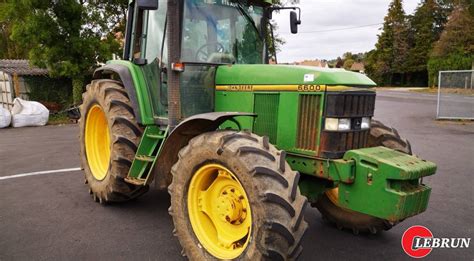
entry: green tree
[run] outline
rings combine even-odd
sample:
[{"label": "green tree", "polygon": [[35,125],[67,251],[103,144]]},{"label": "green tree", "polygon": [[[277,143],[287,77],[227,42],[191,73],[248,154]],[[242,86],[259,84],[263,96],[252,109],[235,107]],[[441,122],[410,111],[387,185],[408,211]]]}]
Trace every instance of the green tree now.
[{"label": "green tree", "polygon": [[16,0],[11,2],[8,14],[13,20],[12,34],[11,38],[22,48],[31,48],[28,55],[31,62],[37,66],[49,69],[51,75],[55,77],[70,77],[73,81],[73,98],[75,103],[80,103],[85,79],[99,63],[104,62],[112,58],[112,54],[120,54],[121,46],[114,33],[123,29],[128,0],[120,0],[106,1],[102,0],[90,1],[63,0],[59,1],[41,0]]},{"label": "green tree", "polygon": [[410,72],[426,72],[428,59],[434,44],[438,39],[444,25],[445,21],[441,6],[434,0],[425,0],[420,3],[415,12],[414,16],[411,17],[410,21],[411,45],[407,59],[406,70]]},{"label": "green tree", "polygon": [[[275,61],[276,61],[276,54],[280,51],[281,51],[282,46],[287,42],[278,34],[277,35],[278,28],[278,24],[274,21],[270,21],[270,22],[267,27],[266,41],[268,46],[269,58]],[[273,2],[275,6],[280,7],[296,4],[300,1],[297,0],[274,0]],[[280,11],[276,10],[278,11],[273,11],[278,13]]]},{"label": "green tree", "polygon": [[266,37],[267,47],[268,45],[269,58],[275,61],[276,61],[276,54],[280,51],[281,51],[282,46],[286,43],[284,39],[276,33],[278,30],[278,26],[276,22],[274,21],[270,21],[267,32]]},{"label": "green tree", "polygon": [[407,57],[409,47],[407,39],[408,37],[408,25],[405,13],[402,4],[402,0],[393,0],[389,6],[388,13],[384,20],[382,32],[378,37],[378,40],[375,51],[370,59],[373,63],[368,65],[373,78],[378,80],[380,84],[393,84],[397,82],[395,76],[403,77],[404,71],[405,61]]},{"label": "green tree", "polygon": [[0,59],[23,59],[27,58],[28,54],[26,49],[21,48],[12,41],[10,37],[12,30],[13,23],[12,18],[7,14],[11,8],[11,3],[6,1],[0,1]]},{"label": "green tree", "polygon": [[456,4],[455,8],[450,16],[445,28],[440,38],[435,44],[428,63],[429,76],[430,80],[430,85],[434,86],[437,81],[438,72],[441,70],[457,70],[470,69],[474,60],[474,16],[470,9],[472,6],[465,2],[461,1]]},{"label": "green tree", "polygon": [[344,63],[343,68],[347,70],[350,70],[352,66],[355,62],[353,59],[346,59]]},{"label": "green tree", "polygon": [[426,86],[428,83],[428,76],[427,65],[430,54],[434,44],[438,40],[446,22],[448,9],[443,7],[437,0],[423,0],[418,6],[415,11],[414,15],[410,17],[410,38],[409,36],[410,47],[406,61],[405,68],[408,77],[407,84],[412,85],[421,85]]}]

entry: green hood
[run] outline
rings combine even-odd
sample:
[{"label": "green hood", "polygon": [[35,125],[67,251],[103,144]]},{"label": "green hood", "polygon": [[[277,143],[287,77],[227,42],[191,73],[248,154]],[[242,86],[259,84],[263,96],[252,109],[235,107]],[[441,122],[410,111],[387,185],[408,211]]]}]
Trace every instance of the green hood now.
[{"label": "green hood", "polygon": [[262,84],[269,85],[299,85],[304,84],[327,85],[363,86],[371,87],[377,84],[363,74],[353,72],[342,69],[331,69],[306,66],[286,65],[272,65],[260,64],[258,65],[225,65],[218,68],[216,76],[216,85],[240,85],[247,84],[258,85]]}]

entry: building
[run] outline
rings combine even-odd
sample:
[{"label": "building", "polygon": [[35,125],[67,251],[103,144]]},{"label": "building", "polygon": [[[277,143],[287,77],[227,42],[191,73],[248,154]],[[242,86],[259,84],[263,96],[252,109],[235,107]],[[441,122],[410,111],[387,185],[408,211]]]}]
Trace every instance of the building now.
[{"label": "building", "polygon": [[30,87],[28,82],[45,80],[48,75],[48,70],[30,66],[28,60],[0,60],[0,106],[7,109],[11,109],[13,106],[13,100],[17,97],[27,100],[29,99],[29,93]]},{"label": "building", "polygon": [[363,63],[359,62],[356,62],[351,66],[350,71],[361,73],[365,73],[365,65]]},{"label": "building", "polygon": [[305,61],[295,63],[296,65],[309,66],[324,68],[329,68],[328,63],[326,61],[322,60],[303,60]]}]

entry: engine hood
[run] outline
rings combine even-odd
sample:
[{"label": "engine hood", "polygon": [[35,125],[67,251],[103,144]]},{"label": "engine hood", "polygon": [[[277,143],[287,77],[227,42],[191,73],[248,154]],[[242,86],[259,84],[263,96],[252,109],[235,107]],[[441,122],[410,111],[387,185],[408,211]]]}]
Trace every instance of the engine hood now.
[{"label": "engine hood", "polygon": [[364,87],[373,87],[377,84],[363,74],[353,72],[342,69],[331,69],[306,66],[288,65],[274,65],[260,64],[258,65],[224,65],[218,67],[216,75],[216,85],[303,85],[338,85]]}]

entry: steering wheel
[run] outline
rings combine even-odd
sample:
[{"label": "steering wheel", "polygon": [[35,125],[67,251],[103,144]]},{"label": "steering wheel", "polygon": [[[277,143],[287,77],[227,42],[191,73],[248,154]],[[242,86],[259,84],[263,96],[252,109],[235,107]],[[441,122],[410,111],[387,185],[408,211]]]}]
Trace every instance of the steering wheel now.
[{"label": "steering wheel", "polygon": [[209,46],[214,47],[216,48],[216,52],[219,53],[224,53],[224,47],[221,43],[215,42],[210,42],[212,43],[207,43],[201,46],[196,53],[195,60],[198,61],[207,62],[209,58],[208,48]]}]

